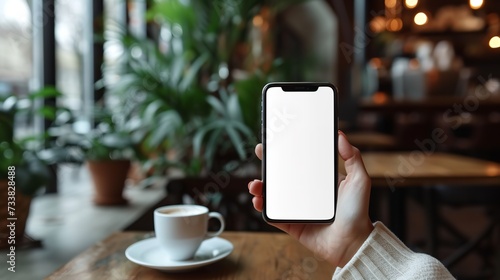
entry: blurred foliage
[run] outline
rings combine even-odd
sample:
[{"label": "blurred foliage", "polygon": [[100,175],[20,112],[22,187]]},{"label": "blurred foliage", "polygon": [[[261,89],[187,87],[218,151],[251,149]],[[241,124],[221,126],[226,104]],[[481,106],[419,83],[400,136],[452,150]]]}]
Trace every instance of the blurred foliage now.
[{"label": "blurred foliage", "polygon": [[[248,148],[254,146],[258,141],[260,126],[260,107],[261,89],[269,81],[283,78],[283,64],[279,58],[267,69],[256,68],[249,72],[239,68],[243,63],[237,60],[239,47],[248,43],[253,18],[266,6],[276,12],[300,1],[228,0],[203,1],[152,0],[147,15],[151,32],[149,38],[139,39],[130,34],[126,28],[116,26],[108,32],[108,40],[121,45],[124,50],[117,64],[104,66],[107,76],[114,77],[101,84],[106,87],[116,113],[125,117],[132,130],[133,139],[141,139],[141,157],[145,170],[153,169],[161,172],[170,167],[178,167],[187,175],[199,175],[204,172],[235,165],[235,162],[243,162],[249,158]],[[245,73],[236,79],[235,70]]]},{"label": "blurred foliage", "polygon": [[41,157],[44,161],[54,164],[63,162],[80,164],[87,160],[111,160],[134,159],[138,148],[137,141],[131,136],[131,132],[125,124],[123,119],[113,115],[107,107],[94,107],[92,118],[95,123],[95,127],[91,128],[85,122],[79,122],[73,113],[68,110],[59,114],[48,131],[48,147],[40,152]]},{"label": "blurred foliage", "polygon": [[0,180],[10,180],[8,173],[8,166],[15,166],[15,174],[16,190],[26,195],[31,196],[46,185],[51,179],[51,173],[47,163],[41,159],[38,151],[42,148],[47,137],[47,134],[35,135],[18,139],[14,138],[15,119],[22,116],[28,118],[32,118],[35,114],[50,120],[54,119],[60,109],[53,106],[41,106],[37,108],[36,103],[47,98],[55,98],[61,95],[55,88],[47,87],[35,92],[31,93],[25,98],[20,98],[12,94],[0,95]]}]

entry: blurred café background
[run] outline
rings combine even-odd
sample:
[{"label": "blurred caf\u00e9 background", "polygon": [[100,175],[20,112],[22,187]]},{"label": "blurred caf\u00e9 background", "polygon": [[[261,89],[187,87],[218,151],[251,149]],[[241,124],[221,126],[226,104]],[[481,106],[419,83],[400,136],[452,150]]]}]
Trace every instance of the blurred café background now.
[{"label": "blurred caf\u00e9 background", "polygon": [[385,222],[412,250],[432,254],[446,265],[455,276],[464,279],[500,279],[500,219],[500,2],[492,0],[293,0],[213,0],[0,0],[0,131],[1,248],[6,249],[6,207],[9,166],[16,166],[16,226],[18,272],[1,279],[37,279],[46,277],[86,249],[116,231],[153,230],[152,210],[161,204],[198,203],[224,213],[229,231],[273,231],[253,209],[246,182],[260,177],[260,163],[252,153],[256,143],[260,142],[260,102],[262,86],[271,81],[322,81],[334,83],[339,89],[340,127],[362,153],[373,183],[370,213],[373,219]]}]

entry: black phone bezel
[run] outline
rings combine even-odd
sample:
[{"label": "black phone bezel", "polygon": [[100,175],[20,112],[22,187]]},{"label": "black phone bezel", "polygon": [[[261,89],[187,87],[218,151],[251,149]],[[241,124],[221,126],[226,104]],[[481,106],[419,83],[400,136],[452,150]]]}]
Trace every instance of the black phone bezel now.
[{"label": "black phone bezel", "polygon": [[[269,223],[318,223],[322,224],[334,222],[337,213],[338,181],[338,104],[338,90],[332,83],[310,82],[272,82],[274,83],[269,83],[264,86],[262,91],[261,106],[261,134],[263,146],[262,173],[263,191],[262,189],[263,205],[262,215],[265,221]],[[290,91],[316,91],[320,87],[330,87],[334,95],[333,113],[334,123],[334,151],[335,179],[334,201],[335,209],[333,217],[329,219],[321,220],[303,220],[299,219],[283,220],[272,219],[267,216],[266,205],[266,192],[267,188],[266,181],[266,151],[267,147],[266,142],[266,92],[273,87],[281,87],[285,92]]]}]

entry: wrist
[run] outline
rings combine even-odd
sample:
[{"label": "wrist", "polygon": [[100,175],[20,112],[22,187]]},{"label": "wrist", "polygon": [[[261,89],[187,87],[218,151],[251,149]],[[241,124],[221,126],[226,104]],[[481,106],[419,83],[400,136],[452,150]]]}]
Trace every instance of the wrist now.
[{"label": "wrist", "polygon": [[374,228],[373,224],[369,220],[357,230],[355,235],[351,236],[348,240],[345,240],[343,248],[338,252],[336,261],[333,264],[337,267],[343,268],[355,255],[359,250],[366,240],[367,240]]}]

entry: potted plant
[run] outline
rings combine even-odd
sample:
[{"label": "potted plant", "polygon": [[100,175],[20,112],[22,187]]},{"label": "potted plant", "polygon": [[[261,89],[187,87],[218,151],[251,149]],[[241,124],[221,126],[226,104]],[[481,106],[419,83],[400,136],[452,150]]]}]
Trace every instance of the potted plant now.
[{"label": "potted plant", "polygon": [[[35,149],[40,147],[44,136],[32,136],[17,140],[14,136],[15,118],[23,114],[30,114],[34,112],[34,101],[49,97],[55,97],[60,94],[53,88],[46,88],[31,94],[26,98],[19,98],[13,95],[0,96],[0,139],[0,200],[6,202],[0,210],[0,249],[8,248],[13,245],[17,246],[22,242],[32,198],[37,192],[48,184],[52,178],[49,167],[38,155]],[[35,112],[49,118],[55,114],[55,108],[48,106],[43,106]],[[10,221],[9,218],[16,218]]]},{"label": "potted plant", "polygon": [[134,143],[128,133],[120,128],[118,124],[113,120],[113,116],[108,112],[101,112],[96,115],[99,122],[95,128],[86,136],[81,144],[86,156],[86,163],[91,175],[95,190],[94,203],[98,205],[117,205],[126,204],[127,200],[122,195],[134,152]]},{"label": "potted plant", "polygon": [[[217,1],[212,3],[173,1],[155,1],[148,12],[147,17],[155,21],[151,25],[157,29],[172,32],[173,36],[168,42],[161,38],[137,39],[124,29],[117,28],[113,38],[118,38],[113,44],[121,44],[125,50],[118,64],[105,67],[105,72],[121,76],[114,82],[106,84],[109,93],[121,102],[122,114],[135,123],[139,119],[142,125],[136,132],[142,143],[143,151],[148,155],[144,163],[147,168],[163,171],[175,166],[188,176],[202,176],[209,171],[220,169],[248,159],[250,147],[257,142],[260,126],[259,117],[260,90],[271,76],[258,69],[242,78],[236,79],[233,70],[245,64],[234,60],[240,56],[241,46],[247,39],[253,17],[266,5],[267,1],[233,2]],[[280,9],[287,5],[284,1],[278,5]]]},{"label": "potted plant", "polygon": [[[281,75],[275,75],[273,71],[278,70],[279,60],[274,61],[271,67],[262,67],[248,60],[250,47],[248,42],[254,16],[258,15],[264,6],[270,3],[283,8],[291,1],[196,1],[161,0],[153,2],[147,16],[150,21],[150,37],[139,39],[130,34],[126,28],[116,28],[110,43],[119,44],[124,50],[118,63],[104,67],[104,72],[120,79],[109,79],[106,88],[109,94],[119,102],[122,113],[130,123],[140,123],[134,133],[140,141],[144,158],[143,165],[145,169],[152,169],[163,175],[172,176],[171,170],[179,171],[185,178],[184,183],[203,187],[213,180],[213,174],[220,174],[256,177],[260,171],[253,152],[260,133],[260,94],[263,84],[274,79],[287,80]],[[222,188],[209,202],[216,204],[222,201],[218,196],[223,195]],[[243,69],[251,63],[250,69]],[[234,185],[237,180],[230,180]]]},{"label": "potted plant", "polygon": [[54,126],[50,129],[49,135],[54,139],[51,143],[50,148],[45,150],[43,154],[45,160],[52,163],[65,162],[86,163],[93,182],[95,196],[93,200],[96,205],[120,205],[127,204],[127,200],[123,196],[123,191],[130,166],[130,160],[134,157],[136,146],[129,132],[107,108],[96,108],[93,115],[93,119],[96,123],[95,127],[91,129],[87,129],[88,125],[83,125],[72,116],[67,117],[60,122],[55,122]]}]

